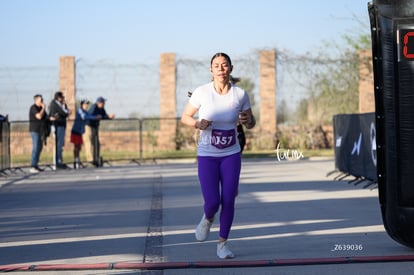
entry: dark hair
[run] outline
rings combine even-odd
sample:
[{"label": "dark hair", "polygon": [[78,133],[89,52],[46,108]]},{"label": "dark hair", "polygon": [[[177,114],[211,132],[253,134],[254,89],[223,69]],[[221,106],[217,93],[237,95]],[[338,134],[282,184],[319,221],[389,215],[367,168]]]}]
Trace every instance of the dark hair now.
[{"label": "dark hair", "polygon": [[43,98],[41,94],[38,94],[34,95],[33,99],[34,97],[34,101],[35,100],[40,97],[41,98]]},{"label": "dark hair", "polygon": [[61,91],[57,91],[55,94],[54,99],[56,100],[60,98],[63,98],[64,96],[62,92]]},{"label": "dark hair", "polygon": [[236,84],[240,82],[241,80],[242,79],[238,77],[234,77],[230,76],[230,81],[234,84]]},{"label": "dark hair", "polygon": [[220,52],[216,53],[211,59],[211,63],[210,64],[211,66],[215,58],[220,57],[224,57],[227,61],[228,62],[230,67],[232,66],[232,63],[230,58],[227,54]]}]

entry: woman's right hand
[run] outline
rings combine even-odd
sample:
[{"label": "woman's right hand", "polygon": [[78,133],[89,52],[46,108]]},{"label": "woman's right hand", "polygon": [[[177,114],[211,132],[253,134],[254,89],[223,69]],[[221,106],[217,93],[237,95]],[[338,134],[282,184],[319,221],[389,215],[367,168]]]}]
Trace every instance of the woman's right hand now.
[{"label": "woman's right hand", "polygon": [[195,126],[195,128],[202,130],[206,130],[208,127],[212,125],[212,121],[207,120],[205,119],[201,119],[201,121],[196,121]]}]

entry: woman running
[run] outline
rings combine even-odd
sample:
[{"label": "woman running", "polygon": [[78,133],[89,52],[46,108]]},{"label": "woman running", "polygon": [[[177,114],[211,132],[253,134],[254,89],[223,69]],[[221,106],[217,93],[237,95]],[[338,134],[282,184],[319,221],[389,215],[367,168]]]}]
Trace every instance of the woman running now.
[{"label": "woman running", "polygon": [[[210,70],[213,77],[213,81],[198,88],[194,91],[184,111],[181,119],[182,123],[200,130],[197,153],[198,159],[198,174],[204,201],[204,214],[196,229],[195,236],[198,241],[203,241],[207,239],[216,214],[221,206],[220,218],[220,237],[217,246],[217,257],[224,259],[234,258],[234,255],[228,247],[227,242],[234,216],[235,200],[238,189],[241,166],[241,159],[240,146],[237,137],[237,122],[241,122],[248,130],[255,126],[256,122],[251,110],[249,97],[245,91],[231,83],[231,73],[233,68],[230,57],[223,53],[217,53],[212,57]],[[197,111],[199,119],[193,119]]]}]

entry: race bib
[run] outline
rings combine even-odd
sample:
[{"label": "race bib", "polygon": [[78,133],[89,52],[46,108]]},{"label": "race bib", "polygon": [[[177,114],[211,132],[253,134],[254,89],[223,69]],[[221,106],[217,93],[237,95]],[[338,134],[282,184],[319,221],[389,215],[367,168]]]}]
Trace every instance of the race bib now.
[{"label": "race bib", "polygon": [[213,129],[212,132],[211,140],[211,144],[215,147],[219,149],[224,149],[232,146],[236,144],[236,138],[235,131],[234,129],[228,130],[223,130]]}]

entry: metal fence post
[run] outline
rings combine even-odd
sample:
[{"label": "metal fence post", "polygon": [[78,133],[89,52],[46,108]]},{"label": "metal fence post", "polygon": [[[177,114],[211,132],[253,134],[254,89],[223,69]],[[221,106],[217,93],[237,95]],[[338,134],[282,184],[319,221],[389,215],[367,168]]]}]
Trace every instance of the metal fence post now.
[{"label": "metal fence post", "polygon": [[8,116],[4,117],[1,117],[0,124],[0,172],[2,172],[11,168],[10,149],[10,123],[8,120]]},{"label": "metal fence post", "polygon": [[141,162],[143,159],[143,119],[138,119],[139,125],[139,158]]}]

